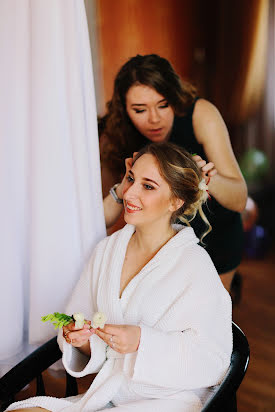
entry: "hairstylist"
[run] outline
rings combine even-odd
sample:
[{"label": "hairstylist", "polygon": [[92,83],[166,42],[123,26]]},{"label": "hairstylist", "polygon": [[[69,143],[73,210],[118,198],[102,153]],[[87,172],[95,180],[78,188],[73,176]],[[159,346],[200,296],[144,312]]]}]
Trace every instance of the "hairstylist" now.
[{"label": "hairstylist", "polygon": [[[126,168],[130,167],[133,153],[149,142],[169,141],[178,144],[194,155],[194,159],[202,170],[209,190],[210,199],[203,210],[213,229],[203,240],[226,289],[230,290],[231,281],[241,260],[243,247],[243,232],[240,213],[245,207],[247,196],[247,188],[232,149],[227,128],[217,108],[209,102],[197,96],[195,90],[190,84],[182,82],[169,62],[155,54],[133,57],[122,66],[115,79],[112,99],[107,105],[107,114],[100,121],[100,139],[103,186],[104,196],[109,192],[110,187],[119,182],[104,199],[104,207],[106,224],[108,228],[116,222],[122,211],[122,206],[119,202],[122,196],[125,168],[123,159],[127,158]],[[206,227],[198,217],[190,223],[199,237]]]}]

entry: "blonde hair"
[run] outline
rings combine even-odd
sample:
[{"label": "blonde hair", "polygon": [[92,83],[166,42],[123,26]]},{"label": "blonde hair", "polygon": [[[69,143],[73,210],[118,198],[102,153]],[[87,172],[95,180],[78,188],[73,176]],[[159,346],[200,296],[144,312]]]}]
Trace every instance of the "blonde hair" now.
[{"label": "blonde hair", "polygon": [[173,224],[178,219],[183,223],[189,226],[191,221],[195,218],[197,211],[205,223],[207,228],[201,237],[200,242],[213,229],[203,211],[202,206],[208,199],[208,194],[202,182],[202,175],[201,170],[193,159],[192,155],[177,145],[167,142],[161,142],[159,143],[151,143],[140,150],[134,159],[133,163],[144,154],[152,154],[156,159],[159,166],[159,172],[168,184],[172,193],[173,197],[183,200],[184,202],[183,206],[173,213],[171,219]]}]

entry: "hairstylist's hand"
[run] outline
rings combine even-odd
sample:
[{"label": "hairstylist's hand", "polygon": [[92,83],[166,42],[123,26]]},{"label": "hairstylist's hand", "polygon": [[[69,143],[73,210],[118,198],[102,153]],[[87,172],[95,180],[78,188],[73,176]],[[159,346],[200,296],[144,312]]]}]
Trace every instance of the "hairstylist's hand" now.
[{"label": "hairstylist's hand", "polygon": [[117,352],[125,354],[128,353],[136,352],[138,348],[140,340],[141,330],[139,326],[129,325],[116,325],[106,324],[103,329],[96,329],[95,333]]},{"label": "hairstylist's hand", "polygon": [[116,192],[119,198],[123,199],[123,191],[124,185],[128,175],[128,173],[132,166],[133,160],[133,159],[138,152],[134,152],[132,158],[127,158],[125,159],[125,163],[126,171],[122,181],[118,187],[117,186]]},{"label": "hairstylist's hand", "polygon": [[217,171],[213,162],[210,162],[208,163],[204,160],[198,155],[194,155],[193,158],[197,164],[197,166],[201,169],[203,178],[205,178],[207,175],[209,178],[217,174]]},{"label": "hairstylist's hand", "polygon": [[75,347],[80,348],[87,343],[90,337],[91,336],[95,333],[95,329],[91,328],[90,327],[91,321],[85,321],[88,323],[85,323],[82,329],[76,329],[75,327],[75,323],[73,322],[63,327],[63,336],[67,343],[68,343]]}]

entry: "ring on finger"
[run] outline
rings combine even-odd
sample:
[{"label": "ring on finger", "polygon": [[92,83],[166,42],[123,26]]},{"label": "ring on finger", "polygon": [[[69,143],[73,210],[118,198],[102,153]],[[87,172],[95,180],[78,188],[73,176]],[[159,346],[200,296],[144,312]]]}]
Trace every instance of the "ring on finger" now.
[{"label": "ring on finger", "polygon": [[68,334],[71,332],[68,330],[64,332],[64,338],[67,339],[68,338]]},{"label": "ring on finger", "polygon": [[113,335],[111,335],[110,340],[110,342],[113,342]]}]

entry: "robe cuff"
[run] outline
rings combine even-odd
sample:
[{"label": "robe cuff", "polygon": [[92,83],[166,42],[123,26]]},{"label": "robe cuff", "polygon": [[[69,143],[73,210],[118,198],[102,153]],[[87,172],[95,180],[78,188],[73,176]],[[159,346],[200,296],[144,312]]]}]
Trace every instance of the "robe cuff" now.
[{"label": "robe cuff", "polygon": [[64,340],[63,347],[63,353],[62,360],[64,367],[71,376],[78,377],[76,378],[85,376],[89,374],[98,372],[101,368],[106,360],[106,343],[95,334],[94,334],[89,338],[91,353],[91,357],[88,357],[81,352],[78,348],[76,348],[69,344]]}]

